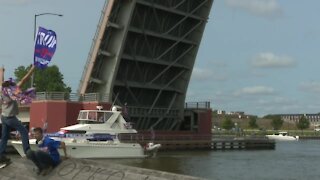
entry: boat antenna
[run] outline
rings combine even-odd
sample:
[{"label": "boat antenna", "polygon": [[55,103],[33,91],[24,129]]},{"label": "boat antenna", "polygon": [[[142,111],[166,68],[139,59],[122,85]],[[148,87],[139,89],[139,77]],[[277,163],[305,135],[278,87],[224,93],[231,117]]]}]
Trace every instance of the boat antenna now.
[{"label": "boat antenna", "polygon": [[153,126],[150,128],[151,138],[151,139],[153,142],[155,138],[155,134]]},{"label": "boat antenna", "polygon": [[117,93],[115,98],[113,102],[112,103],[110,110],[111,110],[115,103],[119,94],[120,93]]}]

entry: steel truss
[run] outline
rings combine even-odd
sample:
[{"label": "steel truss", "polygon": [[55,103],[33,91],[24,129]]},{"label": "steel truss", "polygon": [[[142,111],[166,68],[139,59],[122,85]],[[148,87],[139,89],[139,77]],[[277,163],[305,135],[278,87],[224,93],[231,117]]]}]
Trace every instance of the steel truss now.
[{"label": "steel truss", "polygon": [[[97,49],[95,56],[89,55],[87,64],[93,64],[92,68],[85,67],[83,78],[80,84],[80,93],[99,92],[103,94],[103,96],[111,94],[109,101],[122,106],[127,102],[130,115],[131,121],[135,123],[135,128],[142,129],[172,130],[179,129],[179,124],[184,120],[184,104],[186,93],[196,56],[213,0],[113,0],[110,15],[103,17],[108,19],[105,25],[101,23],[98,28],[104,27],[100,39],[94,38],[94,44]],[[86,82],[84,75],[89,76]],[[103,15],[107,14],[104,10]]]}]

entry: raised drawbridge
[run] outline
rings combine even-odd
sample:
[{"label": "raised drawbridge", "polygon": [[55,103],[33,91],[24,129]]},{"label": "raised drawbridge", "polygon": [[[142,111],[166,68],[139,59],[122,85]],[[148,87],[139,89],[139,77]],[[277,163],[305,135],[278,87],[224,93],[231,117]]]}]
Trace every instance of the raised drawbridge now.
[{"label": "raised drawbridge", "polygon": [[124,107],[126,102],[129,115],[130,121],[134,123],[136,128],[142,130],[150,129],[161,130],[179,130],[184,118],[184,110],[186,94],[198,50],[213,2],[213,0],[108,0],[105,4],[86,64],[82,76],[78,91],[79,94],[92,93],[100,93],[100,101],[114,102],[114,104]]}]

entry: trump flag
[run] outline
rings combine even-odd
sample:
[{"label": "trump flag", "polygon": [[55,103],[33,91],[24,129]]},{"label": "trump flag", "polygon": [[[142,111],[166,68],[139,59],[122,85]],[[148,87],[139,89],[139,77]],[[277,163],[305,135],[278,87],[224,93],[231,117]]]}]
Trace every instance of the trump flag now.
[{"label": "trump flag", "polygon": [[43,69],[47,67],[47,66],[51,60],[55,52],[57,43],[57,39],[56,34],[54,31],[45,29],[46,28],[39,27],[37,35],[35,44],[34,59],[34,65],[39,68]]}]

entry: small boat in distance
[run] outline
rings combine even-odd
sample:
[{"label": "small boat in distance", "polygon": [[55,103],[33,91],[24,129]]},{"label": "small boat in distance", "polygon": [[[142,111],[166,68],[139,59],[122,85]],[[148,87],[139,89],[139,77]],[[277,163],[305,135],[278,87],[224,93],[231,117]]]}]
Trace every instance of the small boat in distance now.
[{"label": "small boat in distance", "polygon": [[270,139],[272,139],[278,141],[294,141],[299,140],[299,136],[289,136],[288,133],[289,132],[283,131],[276,133],[272,135],[265,135]]},{"label": "small boat in distance", "polygon": [[[130,123],[126,122],[120,111],[118,111],[113,107],[111,111],[103,110],[101,106],[97,106],[97,110],[80,110],[78,117],[78,124],[61,128],[59,132],[47,135],[56,140],[65,142],[68,156],[75,158],[142,158],[150,156],[155,156],[155,154],[161,146],[160,144],[155,144],[152,142],[142,145],[134,141],[129,141],[122,142],[119,137],[122,134],[137,135],[137,131],[133,129]],[[11,143],[21,156],[25,156],[23,150],[21,141],[13,141]],[[35,139],[30,139],[29,141],[32,149],[37,149],[37,144]]]}]

